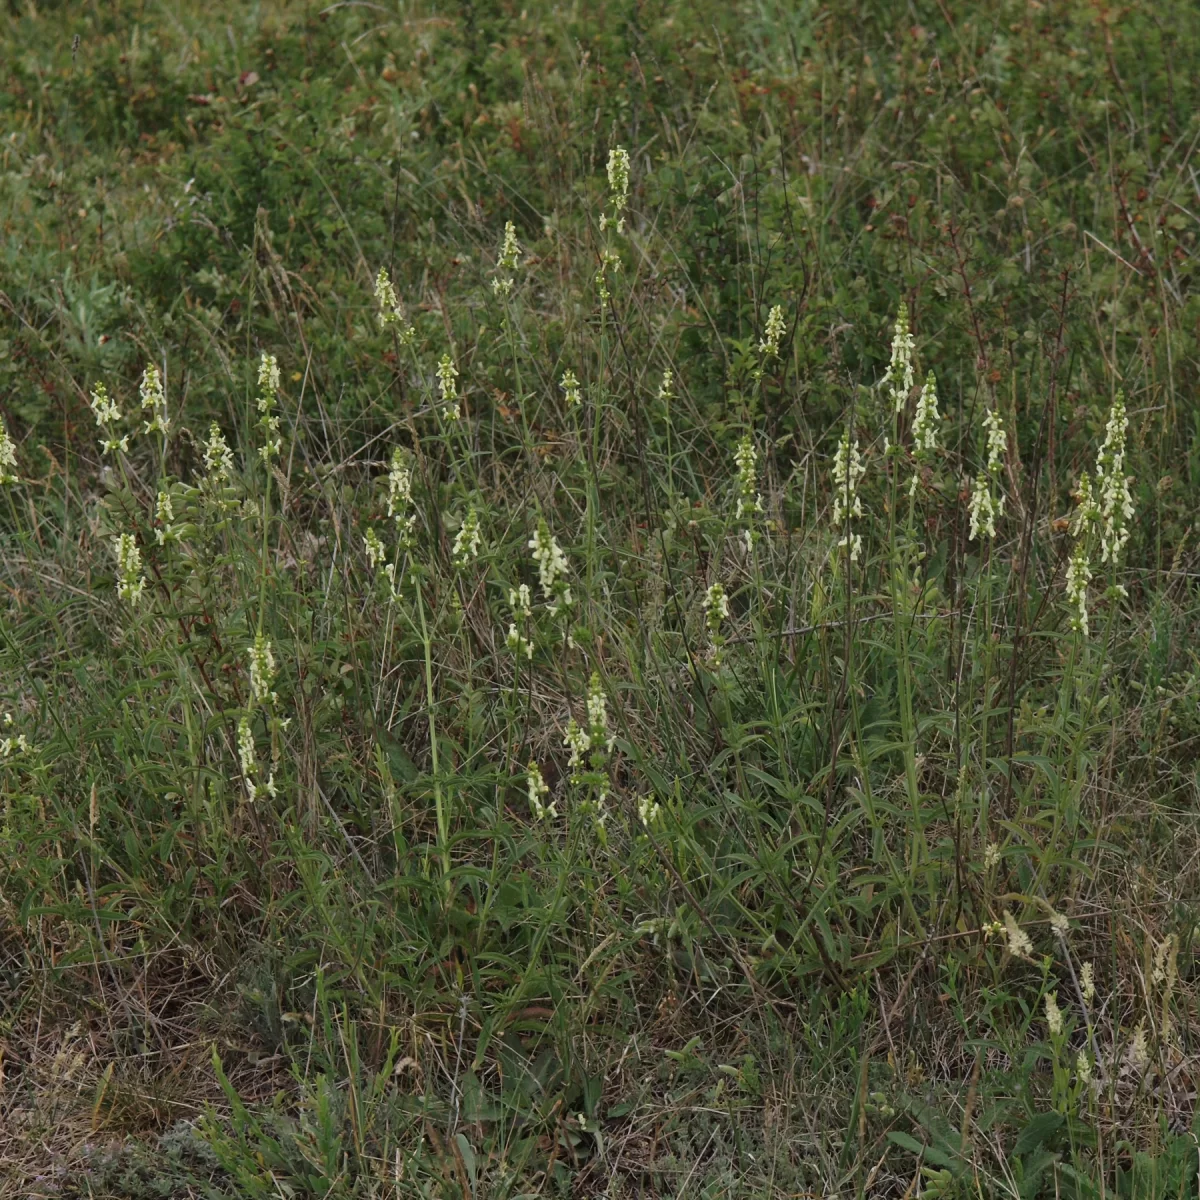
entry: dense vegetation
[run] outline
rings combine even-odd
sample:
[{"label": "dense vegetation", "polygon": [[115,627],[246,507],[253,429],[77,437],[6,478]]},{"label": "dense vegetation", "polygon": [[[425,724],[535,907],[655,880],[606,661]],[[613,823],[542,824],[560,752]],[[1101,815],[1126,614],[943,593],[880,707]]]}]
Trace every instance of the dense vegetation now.
[{"label": "dense vegetation", "polygon": [[1200,557],[1200,299],[1196,298],[1200,20],[1190,0],[1116,7],[1084,0],[507,3],[12,3],[0,20],[0,1121],[0,1195],[119,1197],[1173,1197],[1196,1196]]}]

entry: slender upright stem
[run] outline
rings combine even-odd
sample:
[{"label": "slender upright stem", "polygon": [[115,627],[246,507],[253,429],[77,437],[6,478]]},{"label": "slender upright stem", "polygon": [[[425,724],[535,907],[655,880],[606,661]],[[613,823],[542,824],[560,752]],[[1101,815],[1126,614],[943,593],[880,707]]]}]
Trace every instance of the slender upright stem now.
[{"label": "slender upright stem", "polygon": [[444,877],[449,888],[450,861],[448,839],[448,824],[441,784],[435,711],[432,663],[432,644],[425,613],[422,582],[419,574],[414,573],[414,578],[424,655],[427,714],[438,839],[438,845]]}]

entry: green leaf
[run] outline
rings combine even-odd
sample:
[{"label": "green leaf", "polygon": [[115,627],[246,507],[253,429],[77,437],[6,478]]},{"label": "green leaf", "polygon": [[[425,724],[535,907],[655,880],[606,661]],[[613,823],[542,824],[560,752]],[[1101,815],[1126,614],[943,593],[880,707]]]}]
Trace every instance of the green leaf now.
[{"label": "green leaf", "polygon": [[1055,1112],[1043,1112],[1032,1117],[1018,1136],[1013,1148],[1013,1154],[1019,1158],[1039,1148],[1059,1131],[1065,1120],[1062,1114]]},{"label": "green leaf", "polygon": [[962,1165],[961,1156],[937,1148],[931,1145],[923,1143],[903,1131],[889,1131],[887,1135],[888,1140],[917,1157],[940,1166],[960,1169]]}]

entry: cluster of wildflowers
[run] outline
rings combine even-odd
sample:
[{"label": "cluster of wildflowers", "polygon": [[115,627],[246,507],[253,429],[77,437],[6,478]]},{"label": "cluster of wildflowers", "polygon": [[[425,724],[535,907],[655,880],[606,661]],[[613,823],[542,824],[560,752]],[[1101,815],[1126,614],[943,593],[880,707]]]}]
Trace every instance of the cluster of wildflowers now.
[{"label": "cluster of wildflowers", "polygon": [[605,806],[610,785],[606,764],[615,742],[608,725],[607,700],[597,671],[590,676],[587,698],[587,725],[583,727],[570,717],[563,744],[569,751],[568,765],[572,768],[571,782],[576,785],[589,784],[595,788],[593,815],[598,828],[603,829],[607,814]]},{"label": "cluster of wildflowers", "polygon": [[0,420],[0,485],[16,484],[19,480],[15,472],[17,461],[15,446],[1,418]]},{"label": "cluster of wildflowers", "polygon": [[968,534],[969,540],[978,540],[982,537],[993,539],[996,535],[996,519],[1004,515],[1005,501],[1004,496],[998,485],[1007,447],[1007,437],[999,414],[994,410],[987,410],[983,419],[987,459],[986,470],[977,475],[974,482],[968,510],[970,524]]},{"label": "cluster of wildflowers", "polygon": [[[1098,530],[1101,549],[1101,561],[1115,568],[1130,535],[1132,519],[1135,511],[1131,493],[1131,477],[1124,472],[1128,418],[1123,394],[1119,391],[1110,409],[1103,443],[1097,455],[1094,480],[1087,472],[1082,473],[1075,493],[1077,505],[1068,530],[1076,540],[1066,572],[1065,590],[1073,629],[1088,635],[1087,589],[1092,577],[1089,552],[1092,530]],[[1112,593],[1124,595],[1124,587],[1114,582]]]},{"label": "cluster of wildflowers", "polygon": [[894,327],[890,363],[880,385],[887,387],[896,413],[901,413],[914,384],[914,371],[912,363],[914,340],[910,330],[907,304],[900,302]]},{"label": "cluster of wildflowers", "polygon": [[228,490],[232,482],[234,463],[232,451],[216,422],[211,422],[208,438],[204,445],[203,456],[204,474],[200,482],[200,492],[216,509],[236,508],[237,501]]},{"label": "cluster of wildflowers", "polygon": [[722,633],[723,622],[728,619],[730,612],[728,598],[724,586],[718,582],[713,584],[706,590],[704,604],[705,624],[708,631],[714,662],[719,665],[722,655],[722,648],[725,640]]},{"label": "cluster of wildflowers", "polygon": [[1092,1063],[1085,1051],[1081,1049],[1077,1052],[1075,1065],[1077,1078],[1080,1087],[1085,1089],[1090,1085],[1092,1078]]},{"label": "cluster of wildflowers", "polygon": [[574,600],[565,578],[568,570],[568,564],[564,553],[549,529],[545,519],[540,519],[535,534],[527,542],[537,567],[543,596],[549,605],[550,616],[556,616],[562,610],[570,608]]},{"label": "cluster of wildflowers", "polygon": [[1091,1004],[1095,996],[1094,964],[1090,960],[1081,966],[1081,989],[1085,1003]]},{"label": "cluster of wildflowers", "polygon": [[370,571],[379,571],[387,558],[386,548],[374,528],[369,526],[364,536],[364,545]]},{"label": "cluster of wildflowers", "polygon": [[155,511],[156,522],[155,535],[157,543],[162,546],[168,541],[176,540],[179,535],[179,531],[175,524],[175,515],[172,497],[169,491],[159,489],[157,493]]},{"label": "cluster of wildflowers", "polygon": [[932,454],[938,449],[938,425],[941,418],[939,410],[935,376],[931,369],[928,374],[919,396],[913,427],[913,439],[914,449],[918,456]]},{"label": "cluster of wildflowers", "polygon": [[458,398],[457,386],[455,381],[459,374],[448,352],[439,361],[436,373],[441,396],[443,416],[454,421],[461,419],[461,409]]},{"label": "cluster of wildflowers", "polygon": [[1087,638],[1089,631],[1088,603],[1087,599],[1088,587],[1092,577],[1085,540],[1081,538],[1077,541],[1067,565],[1065,587],[1066,596],[1070,611],[1071,628]]},{"label": "cluster of wildflowers", "polygon": [[512,273],[518,266],[521,250],[516,234],[514,222],[506,221],[504,237],[497,266],[499,273],[492,280],[493,291],[498,295],[506,297],[511,294],[514,284]]},{"label": "cluster of wildflowers", "polygon": [[522,583],[517,588],[509,589],[509,603],[515,616],[527,621],[532,616],[532,599],[530,589],[527,584]]},{"label": "cluster of wildflowers", "polygon": [[510,589],[508,595],[509,605],[513,612],[513,619],[510,623],[506,638],[506,646],[515,655],[523,654],[528,660],[533,658],[533,645],[531,640],[522,634],[520,626],[527,629],[532,613],[532,599],[529,586],[523,583],[516,588]]},{"label": "cluster of wildflowers", "polygon": [[1033,952],[1033,945],[1027,933],[1021,929],[1011,911],[1005,910],[1003,918],[1008,950],[1013,957],[1025,959],[1030,959]]},{"label": "cluster of wildflowers", "polygon": [[[914,456],[919,464],[929,461],[939,448],[938,427],[941,419],[934,373],[930,370],[920,391],[912,431]],[[910,497],[915,495],[919,480],[919,472],[914,472],[909,488]]]},{"label": "cluster of wildflowers", "polygon": [[274,773],[270,772],[264,781],[261,768],[258,762],[250,718],[244,715],[239,720],[237,730],[237,745],[242,776],[249,800],[253,802],[262,798],[276,796]]},{"label": "cluster of wildflowers", "polygon": [[[612,220],[618,234],[623,234],[625,226],[625,211],[628,205],[630,174],[630,158],[627,150],[622,147],[615,147],[610,152],[607,163],[607,174],[609,185],[609,201],[613,214]],[[611,219],[602,213],[600,219],[600,227],[602,231],[606,229]]]},{"label": "cluster of wildflowers", "polygon": [[602,304],[606,303],[612,297],[607,285],[607,279],[610,272],[614,273],[619,272],[621,265],[621,260],[615,252],[605,249],[601,253],[599,266],[595,278],[599,298]]},{"label": "cluster of wildflowers", "polygon": [[662,810],[660,805],[650,794],[638,798],[638,815],[644,826],[650,828],[660,823],[662,819]]},{"label": "cluster of wildflowers", "polygon": [[974,481],[968,507],[969,525],[968,540],[977,540],[982,536],[993,539],[996,533],[995,522],[998,514],[997,503],[992,491],[989,477],[981,472]]},{"label": "cluster of wildflowers", "polygon": [[1052,1037],[1060,1037],[1063,1032],[1063,1014],[1057,1003],[1057,993],[1052,991],[1045,994],[1044,1001],[1047,1028]]},{"label": "cluster of wildflowers", "polygon": [[748,553],[753,544],[753,536],[750,526],[754,517],[762,513],[763,509],[762,497],[758,490],[758,455],[752,439],[747,433],[740,441],[734,455],[736,470],[735,488],[737,499],[735,520],[739,522],[746,521],[747,525],[743,532],[743,539]]},{"label": "cluster of wildflowers", "polygon": [[1155,948],[1152,964],[1151,979],[1152,984],[1168,992],[1173,990],[1178,977],[1178,943],[1175,933],[1170,933]]},{"label": "cluster of wildflowers", "polygon": [[1104,442],[1096,460],[1096,478],[1098,493],[1098,521],[1100,528],[1101,562],[1110,562],[1115,566],[1130,536],[1130,523],[1134,515],[1134,508],[1130,489],[1131,477],[1124,473],[1124,463],[1128,422],[1124,396],[1119,391],[1111,408]]},{"label": "cluster of wildflowers", "polygon": [[661,401],[668,401],[675,398],[674,385],[674,373],[670,368],[666,368],[663,373],[658,392],[656,397]]},{"label": "cluster of wildflowers", "polygon": [[1099,516],[1099,507],[1096,501],[1089,473],[1085,471],[1081,474],[1075,494],[1077,506],[1069,525],[1070,536],[1077,537],[1085,536]]},{"label": "cluster of wildflowers", "polygon": [[1139,1077],[1144,1073],[1150,1062],[1150,1057],[1144,1020],[1138,1024],[1127,1052],[1127,1062],[1132,1072]]},{"label": "cluster of wildflowers", "polygon": [[165,439],[169,432],[170,422],[161,374],[155,364],[147,364],[144,370],[139,390],[141,409],[150,413],[150,419],[144,422],[144,431],[147,435],[158,431]]},{"label": "cluster of wildflowers", "polygon": [[570,717],[564,739],[564,745],[569,751],[568,765],[574,770],[584,765],[585,757],[590,747],[590,740],[586,730],[578,724],[574,717]]},{"label": "cluster of wildflowers", "polygon": [[599,672],[593,672],[589,682],[589,690],[587,700],[588,721],[590,738],[593,749],[603,746],[605,753],[611,753],[614,743],[614,739],[609,732],[607,710],[607,698],[601,686]]},{"label": "cluster of wildflowers", "polygon": [[505,639],[508,649],[515,655],[524,654],[527,659],[532,659],[533,651],[533,643],[521,634],[515,622],[511,622]]},{"label": "cluster of wildflowers", "polygon": [[133,533],[123,533],[113,539],[113,549],[117,564],[117,592],[119,597],[132,605],[139,604],[147,582],[144,572],[140,550]]},{"label": "cluster of wildflowers", "polygon": [[380,268],[375,282],[375,294],[379,307],[378,319],[381,328],[385,329],[391,325],[397,326],[400,341],[405,344],[410,344],[415,337],[415,329],[408,319],[407,315],[385,268]]},{"label": "cluster of wildflowers", "polygon": [[850,561],[855,562],[862,553],[862,535],[853,530],[851,520],[863,517],[863,512],[858,487],[866,468],[862,460],[857,439],[853,439],[848,427],[843,433],[835,453],[832,470],[832,479],[834,487],[832,522],[841,535],[837,544],[839,548],[847,549]]},{"label": "cluster of wildflowers", "polygon": [[209,436],[204,448],[204,465],[207,478],[214,486],[229,483],[234,466],[232,452],[217,422],[211,422]]},{"label": "cluster of wildflowers", "polygon": [[389,467],[388,482],[387,515],[395,524],[401,548],[410,546],[414,535],[416,515],[412,508],[412,474],[402,449],[394,447]]},{"label": "cluster of wildflowers", "polygon": [[[388,475],[387,515],[395,525],[399,550],[412,547],[416,518],[412,505],[412,475],[403,450],[398,446],[393,448]],[[364,536],[365,549],[370,569],[385,576],[393,599],[397,598],[396,579],[397,563],[388,561],[387,547],[374,528],[368,528]]]},{"label": "cluster of wildflowers", "polygon": [[256,403],[260,416],[257,426],[263,435],[263,444],[259,450],[259,456],[265,464],[269,464],[271,458],[281,453],[280,419],[274,413],[280,382],[280,374],[276,357],[264,352],[261,357],[258,375],[259,396]]},{"label": "cluster of wildflowers", "polygon": [[128,435],[118,436],[117,426],[123,417],[115,401],[109,396],[103,383],[97,383],[92,391],[90,403],[97,425],[103,436],[99,444],[102,454],[109,454],[119,450],[123,452],[128,451],[129,439]]},{"label": "cluster of wildflowers", "polygon": [[573,371],[567,370],[561,378],[560,385],[565,395],[566,402],[569,407],[578,407],[581,403],[581,385]]},{"label": "cluster of wildflowers", "polygon": [[[265,773],[257,758],[252,726],[254,708],[252,707],[239,718],[237,730],[237,745],[242,777],[250,802],[266,797],[275,798],[276,792],[274,769]],[[278,704],[278,695],[273,689],[276,672],[276,662],[271,643],[265,633],[259,630],[248,653],[248,671],[251,706]],[[285,726],[289,722],[270,717],[268,724],[273,730]]]},{"label": "cluster of wildflowers", "polygon": [[[1007,436],[998,413],[994,409],[985,412],[984,421],[986,435],[987,471],[993,477],[998,477],[1003,467],[1004,457],[1007,451]],[[1003,501],[1001,500],[1001,515],[1003,515]]]},{"label": "cluster of wildflowers", "polygon": [[776,305],[769,310],[763,337],[758,346],[759,353],[765,358],[778,356],[781,339],[786,329],[782,306]]},{"label": "cluster of wildflowers", "polygon": [[473,505],[468,508],[455,539],[452,550],[453,563],[461,567],[466,565],[478,557],[482,536],[477,508]]},{"label": "cluster of wildflowers", "polygon": [[7,759],[16,754],[28,753],[32,748],[25,733],[14,734],[10,732],[14,725],[14,719],[11,712],[5,712],[3,720],[3,724],[6,731],[5,735],[0,741],[0,759]]},{"label": "cluster of wildflowers", "polygon": [[547,803],[546,799],[549,795],[550,789],[538,764],[531,760],[527,768],[527,792],[531,811],[535,819],[541,821],[557,817],[556,805],[552,801]]},{"label": "cluster of wildflowers", "polygon": [[276,664],[270,640],[260,630],[257,634],[249,655],[249,676],[252,697],[256,703],[265,703],[278,699],[272,688],[276,671]]}]

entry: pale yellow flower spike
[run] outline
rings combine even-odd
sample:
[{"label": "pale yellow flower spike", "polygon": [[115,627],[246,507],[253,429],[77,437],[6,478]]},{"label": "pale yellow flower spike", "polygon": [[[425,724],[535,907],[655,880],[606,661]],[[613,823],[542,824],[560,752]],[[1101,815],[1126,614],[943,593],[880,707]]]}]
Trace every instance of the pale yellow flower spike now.
[{"label": "pale yellow flower spike", "polygon": [[17,465],[17,459],[15,446],[1,418],[0,420],[0,485],[8,485],[15,484],[20,481],[14,471]]}]

